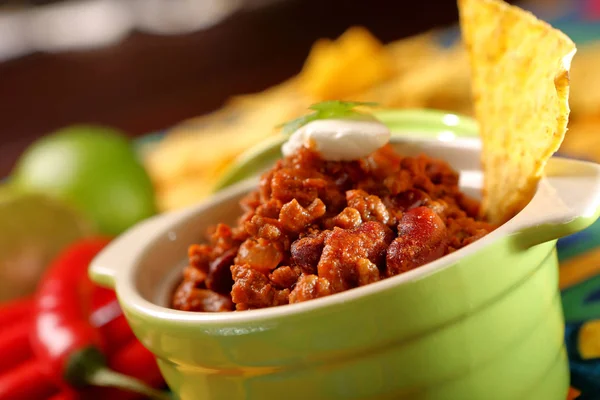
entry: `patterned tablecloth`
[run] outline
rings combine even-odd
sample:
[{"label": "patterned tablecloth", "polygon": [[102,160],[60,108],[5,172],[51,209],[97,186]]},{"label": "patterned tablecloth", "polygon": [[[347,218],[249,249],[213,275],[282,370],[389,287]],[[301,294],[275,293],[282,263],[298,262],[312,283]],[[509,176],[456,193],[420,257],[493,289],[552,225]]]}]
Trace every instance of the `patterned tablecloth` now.
[{"label": "patterned tablecloth", "polygon": [[577,399],[582,400],[600,399],[600,220],[586,230],[578,234],[559,240],[558,245],[561,263],[559,284],[561,288],[566,325],[565,336],[571,371],[571,385],[581,393]]}]

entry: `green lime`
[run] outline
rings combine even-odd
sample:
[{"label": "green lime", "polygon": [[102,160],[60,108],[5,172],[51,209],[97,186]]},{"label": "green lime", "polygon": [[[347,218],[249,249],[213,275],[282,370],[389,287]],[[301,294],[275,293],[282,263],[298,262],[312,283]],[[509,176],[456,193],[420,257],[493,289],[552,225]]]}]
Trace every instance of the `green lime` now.
[{"label": "green lime", "polygon": [[91,224],[71,209],[60,202],[40,194],[31,194],[14,192],[5,186],[0,188],[0,301],[5,301],[17,297],[33,293],[40,275],[55,256],[66,246],[76,240],[92,233]]},{"label": "green lime", "polygon": [[26,150],[14,169],[10,182],[20,191],[43,193],[61,199],[91,219],[100,232],[113,235],[119,234],[137,222],[155,214],[156,210],[153,186],[147,173],[140,162],[130,141],[119,131],[104,127],[80,125],[60,130],[37,141]]}]

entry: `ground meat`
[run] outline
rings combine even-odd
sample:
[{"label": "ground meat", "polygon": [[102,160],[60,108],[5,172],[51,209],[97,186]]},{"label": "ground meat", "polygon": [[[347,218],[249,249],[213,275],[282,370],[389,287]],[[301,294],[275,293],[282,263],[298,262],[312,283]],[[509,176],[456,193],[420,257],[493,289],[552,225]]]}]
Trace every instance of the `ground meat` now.
[{"label": "ground meat", "polygon": [[395,225],[395,218],[392,217],[380,198],[374,195],[370,195],[362,190],[350,190],[346,192],[346,197],[348,206],[358,211],[361,217],[362,221],[378,221],[386,225]]},{"label": "ground meat", "polygon": [[311,274],[307,275],[302,275],[298,281],[295,288],[292,291],[289,296],[289,303],[296,303],[322,297],[332,294],[331,284],[327,279]]},{"label": "ground meat", "polygon": [[230,268],[235,282],[233,285],[231,294],[237,310],[242,310],[262,308],[280,305],[288,303],[289,289],[279,290],[273,287],[267,277],[263,274],[250,266],[246,265],[235,265]]},{"label": "ground meat", "polygon": [[202,244],[191,245],[188,249],[188,257],[190,265],[196,268],[205,272],[208,272],[209,266],[212,256],[212,249],[210,246]]},{"label": "ground meat", "polygon": [[307,206],[318,197],[318,190],[320,185],[308,184],[307,180],[313,176],[310,171],[298,170],[290,168],[283,168],[273,174],[271,185],[271,189],[273,198],[285,203],[295,200],[301,204]]},{"label": "ground meat", "polygon": [[250,211],[254,212],[260,205],[261,207],[261,198],[259,192],[255,191],[256,192],[251,192],[245,196],[240,200],[240,205],[243,211],[245,212]]},{"label": "ground meat", "polygon": [[466,217],[462,218],[456,218],[448,219],[449,241],[449,246],[450,252],[461,248],[471,243],[484,236],[493,229],[492,225],[484,221],[477,221],[470,217]]},{"label": "ground meat", "polygon": [[338,227],[344,229],[350,229],[358,227],[363,222],[361,214],[356,208],[346,207],[344,210],[334,217],[326,221],[325,225],[330,229],[334,227]]},{"label": "ground meat", "polygon": [[205,243],[191,245],[188,252],[189,264],[184,270],[182,280],[173,294],[172,305],[176,309],[208,312],[256,309],[306,301],[362,286],[414,269],[478,240],[495,228],[479,217],[479,203],[462,193],[458,186],[458,174],[444,162],[424,156],[406,157],[399,155],[388,145],[357,161],[339,162],[327,161],[311,150],[301,149],[298,153],[279,161],[261,177],[258,189],[241,199],[242,214],[234,226],[219,224],[210,230]]},{"label": "ground meat", "polygon": [[[378,265],[384,266],[386,250],[393,239],[393,232],[380,222],[369,221],[353,229],[347,229],[335,228],[331,234],[326,238],[322,254],[317,267],[318,276],[330,281],[332,293],[337,293],[361,285],[361,282],[370,283],[379,279]],[[369,268],[361,267],[365,265],[364,260],[369,261]],[[372,264],[376,269],[370,268]]]},{"label": "ground meat", "polygon": [[326,207],[322,201],[317,198],[306,208],[302,207],[298,201],[294,199],[282,206],[279,216],[279,221],[284,228],[285,229],[290,232],[297,233],[304,231],[306,227],[312,224],[316,220],[324,215],[326,210]]},{"label": "ground meat", "polygon": [[282,234],[282,227],[278,220],[273,218],[265,217],[259,215],[255,215],[249,220],[244,223],[244,228],[247,233],[250,237],[254,237],[261,238],[272,241],[278,240]]},{"label": "ground meat", "polygon": [[277,288],[282,289],[289,289],[293,288],[301,274],[299,268],[294,268],[287,266],[283,266],[276,269],[269,275],[269,279],[273,285]]},{"label": "ground meat", "polygon": [[276,199],[271,199],[265,203],[258,206],[255,211],[256,215],[258,215],[274,219],[278,219],[280,213],[283,206],[282,202]]},{"label": "ground meat", "polygon": [[183,274],[184,281],[193,283],[193,287],[197,287],[198,288],[205,284],[208,276],[208,273],[192,265],[189,265],[184,269]]},{"label": "ground meat", "polygon": [[233,237],[232,231],[230,227],[224,224],[218,224],[215,229],[210,235],[210,239],[212,247],[212,252],[214,256],[219,256],[237,245],[236,241]]},{"label": "ground meat", "polygon": [[207,289],[199,289],[194,287],[193,282],[189,281],[183,281],[179,286],[175,293],[173,301],[173,307],[181,310],[188,311],[220,312],[227,311],[232,311],[234,308],[233,304],[230,298]]}]

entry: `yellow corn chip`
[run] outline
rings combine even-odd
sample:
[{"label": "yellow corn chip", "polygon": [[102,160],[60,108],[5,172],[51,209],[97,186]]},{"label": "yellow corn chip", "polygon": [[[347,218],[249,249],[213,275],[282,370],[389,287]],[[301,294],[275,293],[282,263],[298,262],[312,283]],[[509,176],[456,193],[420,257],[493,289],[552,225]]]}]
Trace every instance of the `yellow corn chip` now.
[{"label": "yellow corn chip", "polygon": [[483,145],[482,161],[484,173],[483,210],[492,222],[501,223],[511,218],[527,204],[534,193],[547,161],[559,147],[566,131],[569,112],[568,100],[570,63],[576,49],[574,43],[564,34],[524,10],[497,0],[458,0],[462,33],[470,58],[475,114],[480,126]]},{"label": "yellow corn chip", "polygon": [[314,44],[306,61],[299,78],[302,90],[314,100],[341,99],[350,99],[352,95],[386,79],[393,71],[392,61],[382,44],[368,31],[361,27],[352,27],[336,40],[321,39]]}]

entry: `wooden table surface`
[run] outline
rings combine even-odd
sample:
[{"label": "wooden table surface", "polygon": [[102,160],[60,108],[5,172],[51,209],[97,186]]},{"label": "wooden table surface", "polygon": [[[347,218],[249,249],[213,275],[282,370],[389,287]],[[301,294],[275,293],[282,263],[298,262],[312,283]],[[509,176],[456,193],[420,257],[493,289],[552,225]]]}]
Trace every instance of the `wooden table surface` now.
[{"label": "wooden table surface", "polygon": [[185,119],[217,109],[230,95],[258,91],[292,76],[299,71],[312,43],[319,37],[337,37],[351,25],[364,25],[385,42],[412,35],[431,28],[451,24],[458,19],[454,0],[424,1],[375,0],[291,0],[262,9],[237,13],[222,23],[208,30],[181,36],[159,36],[135,33],[119,44],[96,50],[57,54],[34,54],[0,64],[0,177],[8,174],[18,156],[29,143],[48,132],[69,124],[86,122],[104,124],[120,128],[135,136],[167,127]]}]

